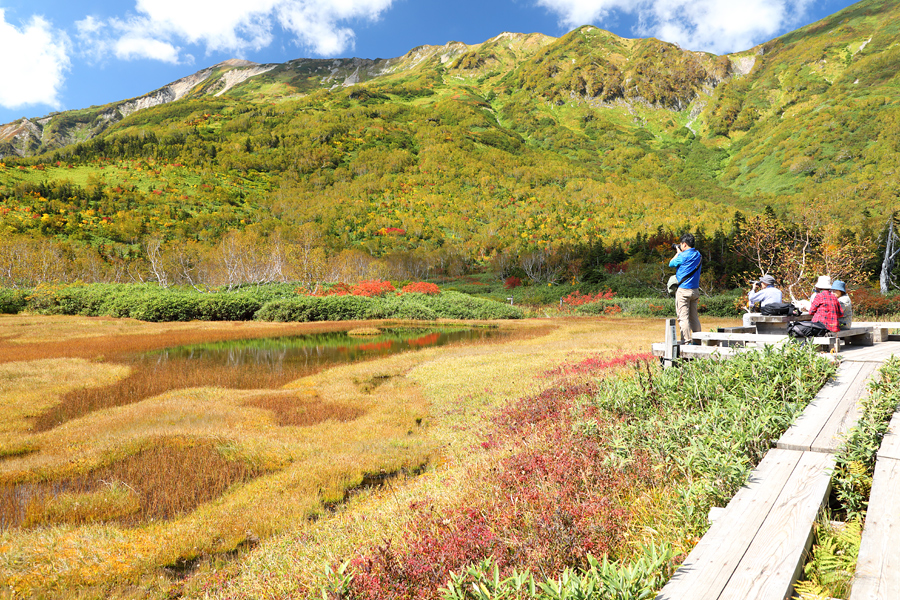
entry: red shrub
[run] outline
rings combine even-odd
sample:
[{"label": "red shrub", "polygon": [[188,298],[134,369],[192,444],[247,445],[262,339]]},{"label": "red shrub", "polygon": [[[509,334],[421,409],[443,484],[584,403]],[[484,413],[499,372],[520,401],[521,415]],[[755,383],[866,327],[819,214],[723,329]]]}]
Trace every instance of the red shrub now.
[{"label": "red shrub", "polygon": [[571,307],[575,307],[605,299],[611,299],[615,297],[616,293],[611,290],[599,291],[594,294],[582,294],[580,291],[576,290],[562,298],[562,304]]},{"label": "red shrub", "polygon": [[504,289],[513,289],[521,285],[521,279],[515,276],[510,276],[505,280],[504,285]]},{"label": "red shrub", "polygon": [[[339,283],[335,284],[330,288],[326,290],[317,285],[315,290],[307,295],[315,297],[321,297],[333,295],[340,295],[338,296],[349,295],[351,292],[351,286],[340,281]],[[302,294],[306,293],[302,289],[298,288],[295,293]]]},{"label": "red shrub", "polygon": [[407,231],[401,228],[391,227],[385,227],[380,229],[377,233],[380,235],[405,235]]},{"label": "red shrub", "polygon": [[883,315],[900,313],[900,296],[882,296],[878,290],[864,288],[860,288],[850,293],[853,306],[854,315],[878,316]]},{"label": "red shrub", "polygon": [[419,293],[431,295],[440,294],[440,289],[436,284],[424,282],[415,282],[407,285],[402,288],[401,293]]},{"label": "red shrub", "polygon": [[382,296],[389,292],[394,292],[395,288],[389,281],[375,280],[366,280],[361,282],[357,285],[350,288],[350,294],[357,296],[372,297]]}]

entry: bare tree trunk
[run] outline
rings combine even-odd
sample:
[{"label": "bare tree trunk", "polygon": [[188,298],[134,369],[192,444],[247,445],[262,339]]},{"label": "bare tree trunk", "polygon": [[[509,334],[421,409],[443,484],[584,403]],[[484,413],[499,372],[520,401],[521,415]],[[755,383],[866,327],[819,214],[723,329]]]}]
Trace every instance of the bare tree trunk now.
[{"label": "bare tree trunk", "polygon": [[885,250],[880,277],[880,290],[883,295],[888,293],[889,287],[893,282],[892,274],[895,264],[895,258],[900,250],[897,246],[897,235],[894,229],[894,219],[896,213],[892,213],[889,219],[888,228],[889,226],[887,237],[885,243]]},{"label": "bare tree trunk", "polygon": [[162,258],[162,239],[155,237],[147,241],[145,245],[145,249],[150,266],[150,270],[156,278],[160,286],[164,288],[169,288],[169,283],[168,278]]}]

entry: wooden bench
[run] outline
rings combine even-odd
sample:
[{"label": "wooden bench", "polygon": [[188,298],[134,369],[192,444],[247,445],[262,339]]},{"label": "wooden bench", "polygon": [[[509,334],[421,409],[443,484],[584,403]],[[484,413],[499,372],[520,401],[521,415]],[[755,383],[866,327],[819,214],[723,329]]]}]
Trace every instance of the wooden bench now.
[{"label": "wooden bench", "polygon": [[842,340],[846,345],[871,346],[875,343],[872,328],[866,327],[854,327],[849,329],[830,332],[824,336],[816,337],[812,338],[812,343],[822,346],[823,348],[833,352],[839,352]]},{"label": "wooden bench", "polygon": [[750,333],[740,332],[694,332],[693,339],[701,341],[701,345],[706,346],[731,345],[735,343],[739,343],[743,344],[752,343],[756,345],[771,345],[788,339],[788,335]]},{"label": "wooden bench", "polygon": [[756,333],[757,331],[755,326],[746,327],[742,326],[737,326],[733,327],[721,327],[717,328],[717,332],[722,333]]},{"label": "wooden bench", "polygon": [[[678,358],[703,358],[724,359],[729,357],[742,349],[724,347],[708,346],[680,345],[678,351]],[[653,343],[651,346],[651,352],[653,356],[666,360],[666,345],[663,343]]]},{"label": "wooden bench", "polygon": [[823,387],[804,411],[780,438],[776,445],[778,449],[821,452],[834,452],[841,442],[841,437],[857,420],[860,414],[858,403],[867,393],[867,380],[877,367],[877,363],[865,362],[844,362],[839,367],[835,377]]},{"label": "wooden bench", "polygon": [[655,600],[782,600],[790,594],[802,568],[804,558],[812,540],[814,522],[829,495],[831,474],[834,462],[831,454],[774,449],[769,451],[741,488],[659,594]]},{"label": "wooden bench", "polygon": [[886,322],[864,321],[854,321],[852,324],[853,327],[867,327],[872,329],[873,333],[874,342],[896,341],[900,341],[900,335],[890,334],[890,331],[900,329],[900,322]]},{"label": "wooden bench", "polygon": [[749,317],[750,322],[756,327],[757,333],[764,334],[786,334],[789,323],[800,321],[811,321],[812,317],[808,314],[798,315],[792,315],[774,316],[752,313]]},{"label": "wooden bench", "polygon": [[900,412],[894,414],[889,432],[884,438],[877,456],[875,471],[856,569],[849,600],[891,600],[900,596],[900,513]]}]

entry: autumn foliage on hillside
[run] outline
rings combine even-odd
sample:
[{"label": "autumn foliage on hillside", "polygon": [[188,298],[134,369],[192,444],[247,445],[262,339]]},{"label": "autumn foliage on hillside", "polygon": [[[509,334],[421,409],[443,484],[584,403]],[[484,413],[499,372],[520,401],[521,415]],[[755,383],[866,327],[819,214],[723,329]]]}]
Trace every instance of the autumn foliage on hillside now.
[{"label": "autumn foliage on hillside", "polygon": [[[46,281],[180,281],[187,285],[275,280],[290,270],[286,256],[276,254],[265,277],[221,245],[244,235],[268,244],[297,243],[304,266],[299,281],[356,281],[375,278],[423,279],[432,274],[454,276],[494,267],[503,278],[525,275],[539,283],[558,283],[579,274],[579,251],[596,244],[621,244],[631,254],[605,263],[620,266],[636,253],[656,252],[638,239],[690,230],[726,240],[715,249],[716,280],[733,280],[744,265],[729,265],[737,210],[752,218],[769,206],[787,223],[799,223],[812,206],[819,226],[837,222],[852,235],[875,240],[894,207],[900,122],[896,117],[899,19],[895,5],[868,2],[765,45],[765,51],[718,57],[690,52],[657,40],[626,40],[587,26],[558,39],[506,36],[477,49],[453,46],[448,64],[422,61],[348,87],[334,88],[276,69],[242,83],[222,97],[200,95],[136,112],[82,142],[59,148],[56,133],[74,126],[92,127],[99,113],[92,108],[53,115],[43,155],[5,158],[0,165],[0,275],[5,285],[23,286]],[[406,273],[367,272],[351,278],[319,267],[348,250],[390,263]],[[269,89],[295,91],[278,98],[267,96]],[[529,265],[536,255],[547,261],[532,271]],[[508,262],[524,271],[507,273]]]}]

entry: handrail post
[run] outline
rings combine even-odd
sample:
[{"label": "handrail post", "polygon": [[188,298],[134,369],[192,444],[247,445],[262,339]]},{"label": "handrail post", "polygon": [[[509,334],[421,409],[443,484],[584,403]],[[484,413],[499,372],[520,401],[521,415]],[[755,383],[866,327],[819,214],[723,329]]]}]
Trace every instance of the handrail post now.
[{"label": "handrail post", "polygon": [[665,344],[664,353],[662,359],[662,364],[665,369],[673,366],[674,360],[678,358],[679,350],[677,332],[677,319],[671,318],[666,319],[665,334]]}]

